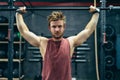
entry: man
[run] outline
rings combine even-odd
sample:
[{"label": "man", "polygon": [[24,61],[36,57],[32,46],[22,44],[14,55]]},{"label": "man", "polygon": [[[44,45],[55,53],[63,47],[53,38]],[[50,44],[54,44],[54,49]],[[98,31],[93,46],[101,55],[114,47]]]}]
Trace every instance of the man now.
[{"label": "man", "polygon": [[80,45],[81,44],[85,41],[86,41],[88,37],[92,34],[96,27],[98,22],[99,16],[99,9],[93,6],[90,6],[90,13],[92,13],[93,14],[91,19],[87,25],[86,25],[85,29],[78,33],[77,35],[66,38],[63,38],[63,34],[65,29],[65,17],[62,12],[54,11],[48,17],[49,30],[50,30],[52,36],[53,37],[49,39],[45,37],[38,36],[31,32],[28,28],[24,21],[21,13],[25,13],[26,12],[25,7],[20,7],[16,13],[16,17],[17,27],[21,34],[24,38],[26,40],[32,45],[38,47],[40,50],[43,60],[42,80],[71,80],[71,58],[73,54],[74,50],[75,47]]}]

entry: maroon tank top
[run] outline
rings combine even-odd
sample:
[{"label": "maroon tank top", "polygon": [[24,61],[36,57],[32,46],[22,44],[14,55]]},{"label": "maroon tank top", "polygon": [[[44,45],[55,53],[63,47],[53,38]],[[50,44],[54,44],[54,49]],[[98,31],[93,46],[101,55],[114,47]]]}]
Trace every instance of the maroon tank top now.
[{"label": "maroon tank top", "polygon": [[71,80],[72,76],[71,78],[71,63],[70,50],[70,46],[68,40],[63,38],[61,41],[54,41],[51,39],[49,39],[45,55],[43,63],[42,78],[42,80]]}]

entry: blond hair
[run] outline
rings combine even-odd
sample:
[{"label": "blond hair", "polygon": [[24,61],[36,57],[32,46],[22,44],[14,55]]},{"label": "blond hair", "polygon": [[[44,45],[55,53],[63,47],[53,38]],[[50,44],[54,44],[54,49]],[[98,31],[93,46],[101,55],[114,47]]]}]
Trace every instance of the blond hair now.
[{"label": "blond hair", "polygon": [[52,21],[63,20],[65,24],[66,20],[66,18],[61,11],[54,11],[51,13],[52,14],[47,17],[47,19],[50,26],[50,22]]}]

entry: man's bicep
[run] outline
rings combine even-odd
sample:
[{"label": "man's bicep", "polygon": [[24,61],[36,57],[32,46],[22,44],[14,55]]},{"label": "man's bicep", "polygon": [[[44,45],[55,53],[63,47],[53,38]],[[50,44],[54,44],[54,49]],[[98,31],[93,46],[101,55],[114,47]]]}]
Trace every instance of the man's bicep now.
[{"label": "man's bicep", "polygon": [[26,41],[28,41],[31,45],[36,46],[38,47],[40,43],[40,37],[35,34],[34,33],[29,31],[25,31],[23,35],[22,35]]},{"label": "man's bicep", "polygon": [[76,35],[73,39],[74,43],[74,46],[78,46],[87,40],[87,39],[89,35],[87,30],[84,30],[82,31]]}]

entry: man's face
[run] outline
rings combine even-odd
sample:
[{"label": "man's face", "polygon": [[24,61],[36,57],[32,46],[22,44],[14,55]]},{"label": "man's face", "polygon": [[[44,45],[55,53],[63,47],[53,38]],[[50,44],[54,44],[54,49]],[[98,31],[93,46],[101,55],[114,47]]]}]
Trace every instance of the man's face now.
[{"label": "man's face", "polygon": [[60,20],[56,21],[51,21],[50,24],[49,29],[51,33],[53,38],[56,39],[61,39],[62,38],[64,33],[65,25],[63,20]]}]

